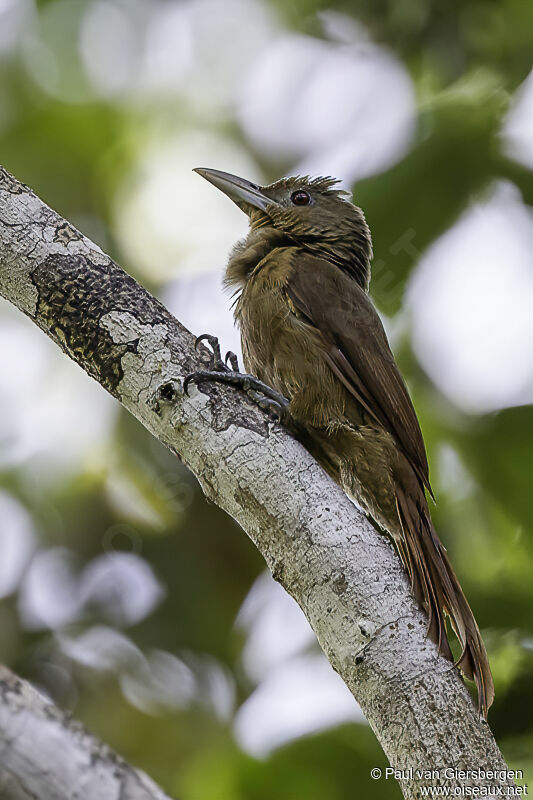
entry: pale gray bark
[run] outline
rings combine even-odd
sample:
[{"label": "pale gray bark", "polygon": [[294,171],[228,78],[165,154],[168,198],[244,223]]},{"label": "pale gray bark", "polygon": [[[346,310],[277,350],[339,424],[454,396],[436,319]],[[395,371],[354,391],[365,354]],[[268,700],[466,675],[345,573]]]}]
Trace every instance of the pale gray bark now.
[{"label": "pale gray bark", "polygon": [[65,716],[31,685],[19,679],[4,667],[0,666],[0,797],[4,800],[108,800],[171,800],[143,772],[136,770],[105,745],[90,734],[78,723]]},{"label": "pale gray bark", "polygon": [[[150,432],[182,458],[199,480],[206,495],[236,519],[256,544],[276,578],[302,607],[331,663],[354,693],[394,769],[430,769],[505,770],[505,764],[487,724],[482,721],[458,674],[427,639],[425,617],[412,598],[402,565],[388,540],[378,533],[300,444],[236,390],[212,385],[192,390],[190,399],[181,390],[182,377],[205,363],[194,350],[192,336],[158,303],[95,246],[6,172],[0,170],[0,293],[27,314],[91,375],[113,394]],[[406,798],[419,797],[421,785],[439,783],[415,775],[399,780]],[[451,788],[463,785],[510,785],[508,778],[483,780],[473,777],[445,781]]]}]

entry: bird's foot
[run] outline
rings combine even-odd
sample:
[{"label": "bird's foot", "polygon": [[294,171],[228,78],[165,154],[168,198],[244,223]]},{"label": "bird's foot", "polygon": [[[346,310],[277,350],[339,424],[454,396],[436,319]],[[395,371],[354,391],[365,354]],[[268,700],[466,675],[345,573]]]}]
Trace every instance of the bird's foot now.
[{"label": "bird's foot", "polygon": [[[196,371],[186,376],[183,383],[183,390],[187,395],[190,383],[199,384],[205,382],[216,382],[228,384],[242,389],[261,409],[272,415],[281,422],[286,422],[290,419],[289,401],[281,394],[254,376],[240,372],[237,357],[234,352],[228,351],[224,360],[222,360],[218,338],[205,333],[196,339],[195,346],[206,339],[212,350],[211,362],[208,369]],[[229,361],[231,368],[227,366]]]}]

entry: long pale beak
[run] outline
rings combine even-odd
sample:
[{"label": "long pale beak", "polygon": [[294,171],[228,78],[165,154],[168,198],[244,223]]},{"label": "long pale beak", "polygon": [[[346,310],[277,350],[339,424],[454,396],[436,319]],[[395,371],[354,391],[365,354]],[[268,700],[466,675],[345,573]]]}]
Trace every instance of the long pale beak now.
[{"label": "long pale beak", "polygon": [[219,189],[238,205],[243,211],[247,211],[247,206],[251,206],[266,211],[269,206],[276,205],[275,201],[265,195],[260,187],[242,178],[219,170],[202,168],[197,168],[193,170],[203,177]]}]

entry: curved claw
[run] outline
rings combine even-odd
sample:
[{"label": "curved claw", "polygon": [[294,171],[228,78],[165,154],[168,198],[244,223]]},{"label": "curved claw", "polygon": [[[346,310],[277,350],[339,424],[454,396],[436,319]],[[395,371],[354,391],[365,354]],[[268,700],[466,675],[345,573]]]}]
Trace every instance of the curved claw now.
[{"label": "curved claw", "polygon": [[213,343],[216,343],[215,346],[218,345],[218,338],[208,333],[197,336],[195,339],[194,346],[196,350],[202,341],[207,341],[209,345],[213,348]]},{"label": "curved claw", "polygon": [[195,338],[195,348],[196,350],[201,342],[206,341],[211,349],[211,358],[210,360],[214,369],[225,369],[225,365],[222,361],[219,341],[216,336],[209,334],[203,334]]},{"label": "curved claw", "polygon": [[286,424],[291,418],[288,403],[281,403],[277,400],[266,396],[252,396],[251,397],[260,408],[281,423]]},{"label": "curved claw", "polygon": [[231,368],[234,372],[239,372],[239,367],[237,355],[232,351],[228,351],[225,356],[224,362],[228,366],[228,361]]}]

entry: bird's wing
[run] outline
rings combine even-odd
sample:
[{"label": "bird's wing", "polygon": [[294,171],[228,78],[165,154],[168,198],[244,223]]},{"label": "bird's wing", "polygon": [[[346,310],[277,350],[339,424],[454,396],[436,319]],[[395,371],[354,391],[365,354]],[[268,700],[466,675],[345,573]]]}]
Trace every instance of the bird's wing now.
[{"label": "bird's wing", "polygon": [[422,484],[431,492],[426,452],[417,417],[406,387],[393,357],[380,318],[364,290],[351,278],[333,264],[316,256],[300,253],[295,258],[285,290],[289,301],[298,316],[320,331],[324,342],[326,359],[331,368],[347,389],[361,404],[371,416],[391,434],[408,459]]}]

